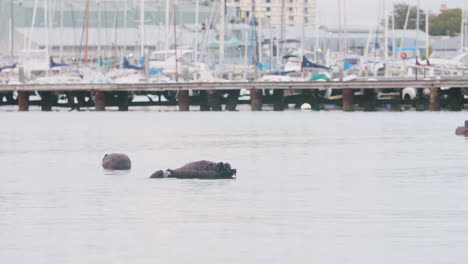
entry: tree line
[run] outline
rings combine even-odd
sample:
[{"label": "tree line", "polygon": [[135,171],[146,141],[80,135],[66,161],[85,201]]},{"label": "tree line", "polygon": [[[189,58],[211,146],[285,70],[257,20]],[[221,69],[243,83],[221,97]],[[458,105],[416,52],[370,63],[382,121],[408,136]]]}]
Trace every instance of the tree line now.
[{"label": "tree line", "polygon": [[[441,36],[445,35],[454,36],[461,34],[462,12],[458,7],[457,9],[450,9],[437,15],[429,15],[429,34],[435,36]],[[398,3],[394,5],[394,13],[395,29],[404,29],[406,24],[406,29],[416,29],[417,17],[418,11],[420,18],[418,28],[423,31],[425,31],[426,25],[426,11],[417,8],[417,6],[411,6],[405,3]],[[389,27],[392,28],[393,19],[390,15],[389,20]],[[409,10],[409,17],[408,14],[408,8]],[[408,21],[406,20],[408,15]]]}]

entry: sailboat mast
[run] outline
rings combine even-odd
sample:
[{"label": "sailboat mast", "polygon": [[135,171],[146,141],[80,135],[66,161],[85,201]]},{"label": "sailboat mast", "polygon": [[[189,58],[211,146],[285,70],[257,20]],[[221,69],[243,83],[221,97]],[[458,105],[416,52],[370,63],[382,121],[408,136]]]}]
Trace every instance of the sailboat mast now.
[{"label": "sailboat mast", "polygon": [[418,0],[417,5],[417,9],[416,28],[416,37],[415,44],[416,52],[416,56],[419,56],[419,47],[418,49],[419,43],[419,39],[420,21],[420,0]]},{"label": "sailboat mast", "polygon": [[[124,15],[123,19],[124,27],[124,34],[127,34],[127,4],[128,0],[124,0]],[[126,56],[127,44],[127,42],[125,38],[123,41],[123,50],[124,56]]]},{"label": "sailboat mast", "polygon": [[343,16],[343,24],[344,42],[344,51],[346,55],[348,52],[348,36],[347,19],[347,10],[346,1],[344,0],[342,2],[342,7],[341,11]]},{"label": "sailboat mast", "polygon": [[280,38],[279,42],[280,46],[280,51],[278,55],[279,59],[280,60],[281,60],[283,53],[283,49],[285,41],[284,39],[285,37],[285,0],[282,0],[281,5],[281,12],[280,31]]},{"label": "sailboat mast", "polygon": [[[166,10],[165,15],[165,22],[166,26],[165,31],[167,37],[169,34],[169,17],[170,7],[169,0],[166,0],[165,6]],[[168,50],[169,48],[169,39],[170,38],[166,37],[165,49]]]},{"label": "sailboat mast", "polygon": [[[430,57],[429,50],[429,9],[426,9],[426,24],[425,22],[426,30],[426,60],[429,60],[429,55]],[[425,63],[428,64],[429,64],[429,62]]]},{"label": "sailboat mast", "polygon": [[87,66],[88,60],[88,53],[89,35],[89,10],[90,0],[87,0],[86,5],[86,12],[85,37],[85,43],[84,60],[84,65]]},{"label": "sailboat mast", "polygon": [[387,5],[386,0],[383,0],[383,9],[384,27],[384,59],[385,63],[387,63],[388,57],[388,26],[389,28],[388,21],[389,23],[388,18],[386,12],[387,8],[386,3]]},{"label": "sailboat mast", "polygon": [[48,24],[49,26],[48,13],[48,0],[44,0],[44,27],[46,35],[46,49],[49,53],[49,31]]},{"label": "sailboat mast", "polygon": [[[304,56],[305,52],[304,53],[305,45],[305,26],[306,20],[305,5],[305,1],[303,0],[302,5],[302,20],[301,41],[301,59],[299,60],[303,61]],[[301,68],[302,70],[302,65]],[[303,73],[302,74],[303,76]]]},{"label": "sailboat mast", "polygon": [[177,14],[176,5],[174,2],[173,8],[174,12],[173,16],[174,36],[174,40],[175,58],[175,79],[177,83],[179,81],[178,70],[178,63],[177,44],[177,27],[176,29],[177,23]]},{"label": "sailboat mast", "polygon": [[11,0],[10,3],[10,53],[11,59],[13,62],[14,52],[14,13],[13,15],[14,9],[13,0]]},{"label": "sailboat mast", "polygon": [[315,5],[316,5],[316,9],[315,22],[314,20],[315,26],[314,24],[316,36],[315,42],[316,40],[315,47],[315,53],[314,51],[315,56],[315,60],[318,60],[317,52],[320,48],[320,39],[319,18],[320,11],[319,9],[319,5],[318,0]]},{"label": "sailboat mast", "polygon": [[395,20],[395,6],[393,6],[392,15],[392,53],[393,59],[396,59],[397,54],[396,51],[396,43]]},{"label": "sailboat mast", "polygon": [[225,0],[220,0],[220,21],[219,40],[219,63],[220,65],[224,64],[224,55],[225,47],[224,43],[225,37]]},{"label": "sailboat mast", "polygon": [[400,37],[400,43],[399,47],[400,53],[402,52],[402,48],[404,43],[406,30],[407,30],[408,23],[411,9],[412,8],[408,6],[408,8],[405,21],[403,32],[403,35],[401,39]]},{"label": "sailboat mast", "polygon": [[31,26],[29,34],[28,43],[28,49],[31,49],[31,45],[32,37],[33,30],[35,26],[36,16],[37,12],[38,0],[35,0],[35,2],[34,6],[32,19]]},{"label": "sailboat mast", "polygon": [[140,46],[141,53],[141,57],[143,57],[145,52],[144,50],[145,46],[145,33],[144,26],[145,14],[144,9],[145,1],[143,0],[141,0],[141,11],[140,16],[141,22],[140,20],[141,40],[141,48]]},{"label": "sailboat mast", "polygon": [[198,48],[199,42],[199,28],[198,30],[199,22],[199,0],[196,0],[195,23],[196,26],[195,27],[196,32],[195,39],[195,62],[197,62],[199,61],[198,56],[198,52],[199,46]]},{"label": "sailboat mast", "polygon": [[59,56],[60,58],[60,62],[63,63],[63,32],[64,14],[64,0],[61,0],[61,7],[60,24],[60,36],[61,34],[60,41],[60,52]]},{"label": "sailboat mast", "polygon": [[[101,4],[99,0],[97,0],[98,16],[98,59],[101,60],[101,27]],[[106,23],[107,25],[107,20]]]},{"label": "sailboat mast", "polygon": [[115,16],[114,33],[114,55],[113,53],[114,61],[114,66],[117,62],[117,55],[118,35],[118,12],[116,12]]},{"label": "sailboat mast", "polygon": [[[338,0],[338,11],[339,29],[339,51],[342,62],[344,60],[343,49],[343,37],[342,18],[342,9],[341,11],[342,5],[342,1],[340,0]],[[340,68],[340,80],[344,79],[343,78],[343,67],[342,65],[338,68]]]},{"label": "sailboat mast", "polygon": [[461,52],[465,51],[464,50],[465,40],[464,42],[465,32],[465,3],[463,3],[461,15],[461,37]]}]

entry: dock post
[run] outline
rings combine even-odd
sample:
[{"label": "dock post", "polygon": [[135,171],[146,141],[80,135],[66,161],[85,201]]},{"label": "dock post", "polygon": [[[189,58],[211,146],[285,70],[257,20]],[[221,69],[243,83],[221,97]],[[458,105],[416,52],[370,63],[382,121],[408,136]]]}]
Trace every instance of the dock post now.
[{"label": "dock post", "polygon": [[240,94],[240,90],[230,90],[229,92],[228,90],[228,95],[225,109],[228,111],[236,111],[236,109],[238,102]]},{"label": "dock post", "polygon": [[49,91],[39,92],[41,99],[41,110],[44,111],[51,111],[52,109],[52,101],[53,95],[52,97],[52,92]]},{"label": "dock post", "polygon": [[430,92],[429,105],[429,111],[439,111],[441,110],[440,97],[440,88],[431,88]]},{"label": "dock post", "polygon": [[207,91],[208,103],[212,111],[222,111],[221,95],[217,91],[213,90],[209,90]]},{"label": "dock post", "polygon": [[253,88],[252,88],[250,93],[251,99],[251,110],[254,111],[261,111],[262,109],[263,100],[262,96],[262,92],[261,88],[260,90]]},{"label": "dock post", "polygon": [[[19,111],[28,111],[29,109],[29,93],[25,91],[18,91],[18,103]],[[19,82],[23,84],[25,83],[25,76],[24,69],[25,68],[21,67],[19,69]]]},{"label": "dock post", "polygon": [[374,89],[364,89],[364,101],[365,99],[364,106],[364,111],[369,112],[376,111],[377,109],[376,105],[377,101],[377,97],[376,92]]},{"label": "dock post", "polygon": [[273,90],[273,107],[274,111],[284,111],[285,107],[284,94],[284,90],[275,90],[277,89]]},{"label": "dock post", "polygon": [[18,91],[18,101],[19,111],[28,111],[29,109],[29,93],[25,91]]},{"label": "dock post", "polygon": [[106,92],[100,91],[95,91],[94,94],[95,111],[105,111],[106,106],[105,93]]},{"label": "dock post", "polygon": [[201,111],[210,111],[210,107],[208,102],[208,98],[207,91],[199,91],[200,110]]},{"label": "dock post", "polygon": [[119,111],[128,111],[129,109],[129,92],[127,91],[120,91],[122,92],[118,92],[118,101],[119,105],[118,107]]},{"label": "dock post", "polygon": [[464,101],[463,103],[464,97],[461,88],[452,88],[449,90],[448,99],[448,107],[450,111],[462,111],[464,107]]},{"label": "dock post", "polygon": [[354,111],[354,93],[353,89],[349,88],[344,88],[346,89],[342,89],[342,110],[346,112],[350,112]]},{"label": "dock post", "polygon": [[179,111],[189,111],[190,107],[190,102],[189,91],[183,90],[179,90],[177,93],[177,97],[178,101]]}]

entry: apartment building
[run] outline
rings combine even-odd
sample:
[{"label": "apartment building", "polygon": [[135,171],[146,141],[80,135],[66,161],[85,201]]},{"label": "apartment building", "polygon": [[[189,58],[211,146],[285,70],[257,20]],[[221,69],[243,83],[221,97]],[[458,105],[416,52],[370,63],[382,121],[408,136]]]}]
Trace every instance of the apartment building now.
[{"label": "apartment building", "polygon": [[282,24],[291,26],[304,24],[311,25],[315,23],[316,19],[316,0],[226,0],[227,7],[236,9],[238,21],[249,22],[254,15],[262,24],[269,24],[272,26],[277,26]]}]

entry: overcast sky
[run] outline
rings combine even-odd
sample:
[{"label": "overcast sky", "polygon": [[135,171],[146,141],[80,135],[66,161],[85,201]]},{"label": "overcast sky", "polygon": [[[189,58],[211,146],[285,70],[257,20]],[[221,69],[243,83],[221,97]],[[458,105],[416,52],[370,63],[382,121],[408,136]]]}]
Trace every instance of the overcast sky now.
[{"label": "overcast sky", "polygon": [[[377,23],[379,15],[379,8],[382,4],[383,0],[345,0],[346,4],[346,8],[347,22],[348,26],[367,26],[374,25]],[[338,0],[318,0],[319,10],[319,23],[329,25],[338,25],[338,18],[337,14]],[[462,7],[464,1],[467,8],[468,8],[468,0],[420,0],[421,5],[421,9],[429,8],[430,10],[437,11],[440,9],[441,4],[445,3],[450,8]],[[389,7],[394,3],[398,3],[405,2],[413,5],[417,4],[418,0],[385,0]]]}]

